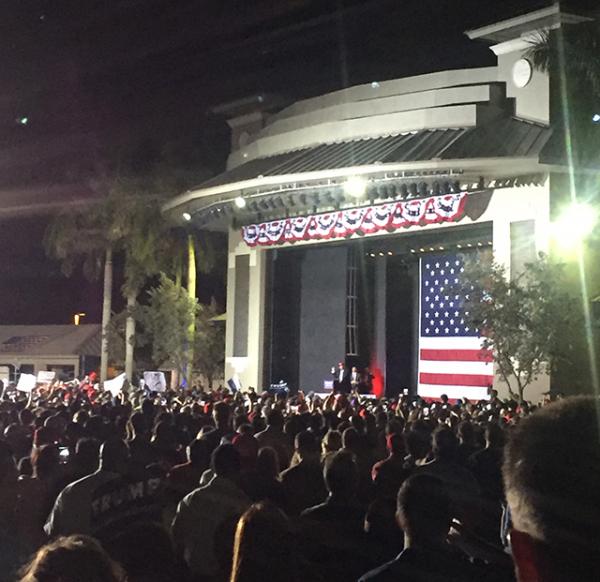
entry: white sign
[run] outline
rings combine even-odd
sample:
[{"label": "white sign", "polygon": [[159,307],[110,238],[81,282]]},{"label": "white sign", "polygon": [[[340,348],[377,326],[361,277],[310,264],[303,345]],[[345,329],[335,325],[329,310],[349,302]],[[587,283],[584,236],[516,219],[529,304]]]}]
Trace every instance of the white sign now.
[{"label": "white sign", "polygon": [[155,392],[162,392],[166,391],[166,380],[164,372],[158,371],[146,371],[143,375],[143,379],[145,386],[148,391]]},{"label": "white sign", "polygon": [[48,384],[54,381],[56,377],[56,372],[54,371],[39,371],[37,375],[37,382],[40,383],[44,384]]},{"label": "white sign", "polygon": [[109,391],[112,395],[114,397],[118,396],[121,392],[126,378],[126,374],[122,373],[111,380],[104,381],[104,390]]},{"label": "white sign", "polygon": [[32,392],[36,386],[37,382],[36,376],[33,374],[27,374],[21,373],[17,385],[17,390],[23,392]]}]

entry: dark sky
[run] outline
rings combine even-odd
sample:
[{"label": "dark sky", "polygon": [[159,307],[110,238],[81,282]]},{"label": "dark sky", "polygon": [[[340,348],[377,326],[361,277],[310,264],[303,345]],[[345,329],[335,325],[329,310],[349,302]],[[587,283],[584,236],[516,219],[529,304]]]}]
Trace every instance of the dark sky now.
[{"label": "dark sky", "polygon": [[207,113],[213,105],[262,92],[279,94],[290,100],[318,94],[345,86],[450,68],[495,64],[493,55],[484,44],[469,41],[462,31],[549,4],[543,0],[65,0],[5,0],[0,21],[0,323],[63,323],[74,311],[85,310],[94,322],[100,318],[100,286],[78,278],[66,280],[60,276],[56,265],[44,258],[41,242],[47,216],[3,213],[9,199],[26,204],[69,199],[71,194],[47,193],[49,185],[59,192],[64,184],[74,184],[81,194],[95,173],[103,171],[106,155],[117,157],[121,151],[158,152],[170,143],[180,150],[194,151],[199,174],[222,171],[227,153],[227,129],[223,120]]}]

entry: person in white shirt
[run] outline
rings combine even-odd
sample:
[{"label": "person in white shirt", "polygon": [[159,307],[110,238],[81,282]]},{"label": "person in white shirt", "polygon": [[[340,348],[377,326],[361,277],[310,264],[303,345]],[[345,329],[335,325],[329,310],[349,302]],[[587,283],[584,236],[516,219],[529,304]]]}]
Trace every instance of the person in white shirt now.
[{"label": "person in white shirt", "polygon": [[184,559],[195,576],[211,578],[225,573],[228,564],[223,563],[231,549],[237,520],[252,502],[241,489],[238,484],[240,476],[240,457],[233,445],[225,444],[219,446],[212,455],[212,468],[215,475],[207,485],[199,488],[186,496],[179,504],[172,526],[172,532],[178,554]]}]

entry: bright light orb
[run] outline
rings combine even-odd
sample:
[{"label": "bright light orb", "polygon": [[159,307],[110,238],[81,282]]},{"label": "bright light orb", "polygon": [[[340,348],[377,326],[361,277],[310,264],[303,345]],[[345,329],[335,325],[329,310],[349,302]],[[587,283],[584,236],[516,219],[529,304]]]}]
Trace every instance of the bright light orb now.
[{"label": "bright light orb", "polygon": [[241,196],[239,196],[235,198],[235,201],[234,201],[237,208],[244,208],[246,205],[246,200]]},{"label": "bright light orb", "polygon": [[183,219],[187,221],[190,221],[192,217],[190,213],[186,212],[185,211],[182,215]]},{"label": "bright light orb", "polygon": [[368,181],[361,177],[351,177],[346,180],[343,186],[345,193],[349,196],[355,198],[360,198],[364,196],[366,192]]},{"label": "bright light orb", "polygon": [[559,246],[567,250],[577,248],[588,235],[591,234],[597,224],[598,216],[597,210],[588,204],[580,202],[575,202],[567,207],[553,224],[553,235],[555,240]]}]

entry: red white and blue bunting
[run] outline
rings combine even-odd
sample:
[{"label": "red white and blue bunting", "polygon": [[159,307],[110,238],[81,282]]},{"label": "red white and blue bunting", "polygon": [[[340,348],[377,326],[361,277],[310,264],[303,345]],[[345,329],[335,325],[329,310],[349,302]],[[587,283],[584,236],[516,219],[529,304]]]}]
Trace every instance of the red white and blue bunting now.
[{"label": "red white and blue bunting", "polygon": [[249,225],[242,228],[242,236],[248,246],[269,246],[311,240],[323,240],[349,237],[356,234],[371,234],[384,230],[393,231],[398,229],[437,223],[457,221],[464,217],[467,194],[463,192],[420,199],[407,200],[387,203],[366,207],[353,208],[307,216],[302,216]]}]

